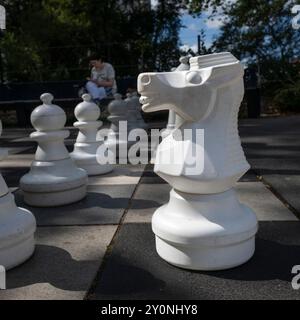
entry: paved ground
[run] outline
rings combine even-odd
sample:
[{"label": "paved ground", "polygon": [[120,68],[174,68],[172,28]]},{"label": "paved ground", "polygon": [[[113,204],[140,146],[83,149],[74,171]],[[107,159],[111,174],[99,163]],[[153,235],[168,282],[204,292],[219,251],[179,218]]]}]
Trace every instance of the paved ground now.
[{"label": "paved ground", "polygon": [[[35,215],[38,223],[36,252],[28,262],[8,272],[7,277],[8,290],[0,292],[0,299],[187,299],[300,299],[300,290],[293,290],[291,284],[291,268],[300,263],[300,166],[300,117],[273,118],[241,121],[240,130],[247,157],[252,166],[251,171],[245,175],[238,184],[237,189],[241,200],[255,210],[260,222],[260,229],[257,236],[255,256],[247,264],[231,270],[215,272],[193,272],[176,268],[166,263],[157,256],[150,221],[155,209],[168,201],[169,185],[154,174],[151,166],[117,166],[113,174],[89,179],[88,197],[79,203],[54,209],[29,208]],[[24,130],[5,130],[0,143],[10,151],[10,156],[1,163],[1,171],[16,198],[17,204],[24,207],[22,194],[18,188],[19,179],[28,169],[33,158],[34,144],[26,140]],[[74,140],[74,131],[67,144],[71,151]]]}]

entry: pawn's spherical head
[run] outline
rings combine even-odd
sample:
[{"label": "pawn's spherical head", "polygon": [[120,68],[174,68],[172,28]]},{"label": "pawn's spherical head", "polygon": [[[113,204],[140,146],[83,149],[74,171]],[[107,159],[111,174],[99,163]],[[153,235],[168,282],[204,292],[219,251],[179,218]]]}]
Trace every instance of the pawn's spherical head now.
[{"label": "pawn's spherical head", "polygon": [[40,100],[45,104],[47,105],[51,105],[54,98],[54,96],[50,93],[45,93],[40,96]]},{"label": "pawn's spherical head", "polygon": [[179,61],[181,62],[179,63],[188,64],[189,62],[190,56],[184,56],[180,57]]},{"label": "pawn's spherical head", "polygon": [[108,106],[108,110],[111,115],[117,114],[119,115],[123,115],[127,113],[127,105],[126,101],[122,100],[122,95],[120,94],[115,94],[114,96],[115,100],[111,101],[109,105]]},{"label": "pawn's spherical head", "polygon": [[31,122],[34,128],[39,131],[52,131],[61,130],[64,126],[66,122],[66,115],[63,109],[56,105],[52,104],[54,98],[52,94],[48,93],[43,93],[40,98],[43,104],[34,109],[31,115]]},{"label": "pawn's spherical head", "polygon": [[97,104],[94,103],[90,94],[84,94],[82,97],[83,101],[84,102],[82,102],[76,106],[74,113],[76,118],[80,121],[96,121],[100,118],[101,113],[100,109]]},{"label": "pawn's spherical head", "polygon": [[90,102],[92,99],[91,95],[86,93],[87,94],[83,94],[82,97],[83,101],[88,102]]}]

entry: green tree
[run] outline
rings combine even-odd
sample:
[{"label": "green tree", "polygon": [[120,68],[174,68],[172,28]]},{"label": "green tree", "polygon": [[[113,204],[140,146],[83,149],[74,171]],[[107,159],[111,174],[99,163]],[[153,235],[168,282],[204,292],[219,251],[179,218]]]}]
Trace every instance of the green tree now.
[{"label": "green tree", "polygon": [[214,44],[215,50],[230,50],[241,59],[245,59],[250,63],[259,63],[261,72],[265,79],[269,81],[278,81],[281,85],[287,82],[292,83],[297,80],[297,71],[291,62],[293,58],[299,57],[300,49],[297,44],[300,39],[300,32],[292,28],[291,22],[292,18],[291,9],[294,3],[283,0],[254,0],[250,1],[246,0],[240,0],[231,4],[223,6],[224,13],[229,17],[221,30],[221,35]]},{"label": "green tree", "polygon": [[[258,66],[263,82],[263,94],[269,100],[284,109],[289,109],[294,111],[299,108],[300,103],[299,96],[300,71],[299,62],[300,47],[298,45],[300,38],[300,31],[292,28],[291,22],[293,17],[291,10],[296,1],[274,0],[241,0],[228,4],[223,4],[223,10],[228,18],[221,29],[221,34],[214,44],[214,49],[218,51],[229,50],[239,58],[245,60],[249,64],[254,64]],[[288,95],[293,98],[288,102]]]},{"label": "green tree", "polygon": [[135,75],[144,70],[168,70],[177,62],[179,53],[178,49],[180,24],[180,16],[184,3],[173,0],[159,0],[156,8],[150,8],[150,2],[129,0],[8,0],[0,1],[7,9],[7,30],[0,43],[2,52],[4,56],[4,67],[9,81],[41,81],[48,80],[77,79],[84,78],[88,71],[88,59],[91,54],[100,52],[104,54],[110,62],[114,64],[119,76],[128,75]]}]

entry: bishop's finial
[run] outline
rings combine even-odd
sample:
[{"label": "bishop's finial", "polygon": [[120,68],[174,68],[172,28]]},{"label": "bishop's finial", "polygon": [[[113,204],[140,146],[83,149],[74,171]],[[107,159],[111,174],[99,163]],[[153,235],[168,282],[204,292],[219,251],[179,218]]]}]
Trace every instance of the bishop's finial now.
[{"label": "bishop's finial", "polygon": [[188,64],[189,62],[190,56],[186,55],[188,56],[184,56],[180,57],[179,62],[180,60],[180,63],[184,64]]},{"label": "bishop's finial", "polygon": [[115,101],[116,100],[122,100],[122,95],[118,93],[114,94]]}]

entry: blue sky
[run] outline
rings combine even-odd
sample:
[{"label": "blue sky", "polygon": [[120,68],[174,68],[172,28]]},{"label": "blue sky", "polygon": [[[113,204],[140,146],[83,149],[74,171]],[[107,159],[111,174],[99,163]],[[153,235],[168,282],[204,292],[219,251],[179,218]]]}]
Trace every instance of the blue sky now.
[{"label": "blue sky", "polygon": [[208,14],[204,13],[198,18],[194,18],[186,13],[182,17],[182,23],[186,28],[181,28],[180,35],[180,40],[182,45],[182,49],[186,49],[190,48],[194,51],[197,50],[197,36],[200,32],[201,29],[203,29],[205,33],[206,37],[205,42],[206,46],[209,47],[213,41],[214,37],[217,37],[220,32],[220,27],[222,24],[221,18],[217,18],[213,20],[207,19]]},{"label": "blue sky", "polygon": [[[215,37],[217,37],[220,32],[220,28],[222,25],[222,20],[227,19],[222,13],[222,11],[219,7],[214,15],[214,19],[207,19],[212,13],[212,8],[208,8],[207,11],[202,12],[201,17],[193,18],[192,16],[185,13],[182,14],[182,22],[183,28],[181,28],[180,35],[181,49],[186,52],[190,47],[196,54],[197,48],[197,36],[200,32],[202,28],[205,33],[206,37],[205,41],[206,47],[210,47]],[[158,0],[151,0],[151,4],[154,9],[157,4]],[[223,0],[229,2],[235,2],[235,0]]]}]

